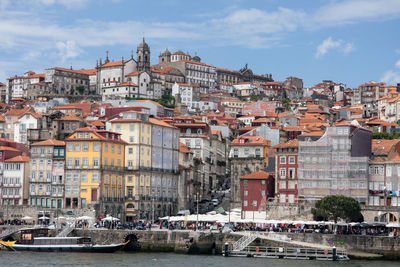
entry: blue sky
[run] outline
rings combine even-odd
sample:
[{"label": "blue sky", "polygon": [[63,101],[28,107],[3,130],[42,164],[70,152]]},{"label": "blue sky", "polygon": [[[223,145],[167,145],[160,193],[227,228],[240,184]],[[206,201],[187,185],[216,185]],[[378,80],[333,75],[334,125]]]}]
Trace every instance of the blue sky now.
[{"label": "blue sky", "polygon": [[110,51],[110,58],[118,60],[129,57],[132,49],[136,52],[136,47],[144,35],[151,49],[152,64],[157,63],[159,53],[168,47],[170,51],[181,50],[200,56],[203,62],[222,68],[239,69],[247,63],[254,72],[259,74],[272,73],[274,80],[284,80],[288,75],[302,78],[306,86],[310,86],[324,79],[329,79],[347,84],[351,88],[368,81],[400,82],[400,0],[252,0],[204,0],[200,1],[168,0],[161,1],[111,0],[0,0],[0,82],[5,82],[6,78],[30,70],[41,73],[47,68],[54,67],[93,68],[99,56],[104,59],[106,50]]}]

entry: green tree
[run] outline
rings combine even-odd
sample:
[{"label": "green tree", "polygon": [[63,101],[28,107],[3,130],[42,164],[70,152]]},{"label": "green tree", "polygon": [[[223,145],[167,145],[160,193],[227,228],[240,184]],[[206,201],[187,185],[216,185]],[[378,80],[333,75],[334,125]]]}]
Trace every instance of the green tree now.
[{"label": "green tree", "polygon": [[288,99],[284,98],[282,98],[281,102],[282,102],[284,107],[285,107],[286,110],[289,110],[290,108],[290,103],[289,105],[290,101]]},{"label": "green tree", "polygon": [[355,199],[351,197],[347,197],[342,195],[332,195],[324,197],[323,199],[317,201],[314,208],[311,211],[315,219],[332,220],[336,223],[340,219],[347,221],[359,221],[362,217],[361,210],[359,202]]}]

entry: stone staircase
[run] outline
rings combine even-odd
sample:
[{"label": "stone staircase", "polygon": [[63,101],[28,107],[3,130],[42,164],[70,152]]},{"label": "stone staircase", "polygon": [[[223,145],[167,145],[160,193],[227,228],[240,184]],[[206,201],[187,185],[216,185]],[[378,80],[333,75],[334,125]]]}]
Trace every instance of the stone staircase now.
[{"label": "stone staircase", "polygon": [[239,240],[234,243],[232,249],[234,251],[240,251],[244,249],[249,245],[256,239],[258,238],[258,234],[257,234],[254,232],[247,232],[246,234],[242,236]]},{"label": "stone staircase", "polygon": [[7,237],[8,236],[13,234],[19,231],[21,229],[17,228],[9,228],[11,229],[7,229],[0,234],[0,240],[2,240],[2,239]]},{"label": "stone staircase", "polygon": [[70,225],[66,227],[56,236],[59,237],[67,237],[75,228],[74,226]]}]

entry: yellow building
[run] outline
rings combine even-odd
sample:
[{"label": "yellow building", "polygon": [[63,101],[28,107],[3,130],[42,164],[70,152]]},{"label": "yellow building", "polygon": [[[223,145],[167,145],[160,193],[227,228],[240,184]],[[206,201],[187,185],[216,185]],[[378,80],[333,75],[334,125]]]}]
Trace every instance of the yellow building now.
[{"label": "yellow building", "polygon": [[115,216],[122,216],[124,195],[123,190],[123,181],[125,148],[126,142],[121,139],[121,135],[117,133],[103,130],[99,130],[87,127],[75,130],[73,134],[65,139],[66,145],[66,168],[65,191],[65,204],[66,208],[83,208],[90,206],[96,208],[98,214],[103,216],[109,214]]},{"label": "yellow building", "polygon": [[148,114],[133,111],[123,113],[121,118],[110,121],[112,131],[120,133],[123,140],[129,142],[125,147],[125,212],[127,221],[137,218],[143,218],[150,219],[172,214],[176,209],[173,203],[177,196],[176,184],[178,167],[178,154],[179,130],[164,122],[154,118],[150,118]]}]

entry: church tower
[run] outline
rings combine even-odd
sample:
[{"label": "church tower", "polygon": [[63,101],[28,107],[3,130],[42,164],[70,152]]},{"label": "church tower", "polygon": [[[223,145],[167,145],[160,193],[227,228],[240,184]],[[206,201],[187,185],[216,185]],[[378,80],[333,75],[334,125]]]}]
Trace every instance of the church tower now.
[{"label": "church tower", "polygon": [[148,45],[143,38],[142,42],[139,45],[137,49],[136,55],[137,57],[137,70],[140,71],[150,71],[150,49]]}]

